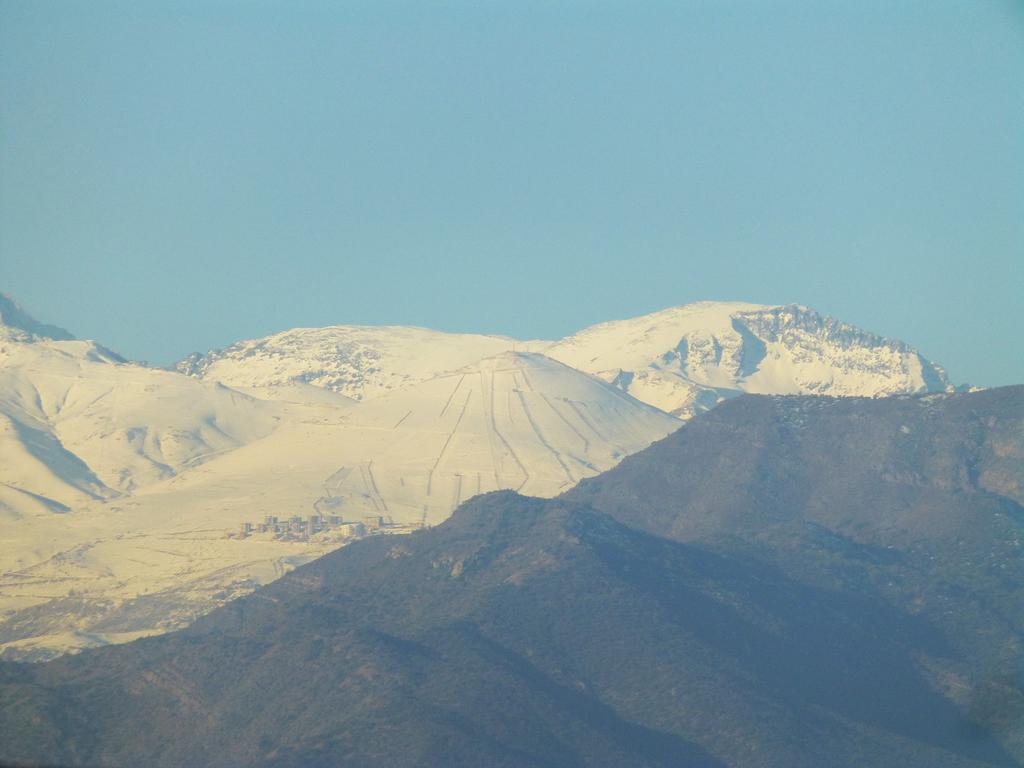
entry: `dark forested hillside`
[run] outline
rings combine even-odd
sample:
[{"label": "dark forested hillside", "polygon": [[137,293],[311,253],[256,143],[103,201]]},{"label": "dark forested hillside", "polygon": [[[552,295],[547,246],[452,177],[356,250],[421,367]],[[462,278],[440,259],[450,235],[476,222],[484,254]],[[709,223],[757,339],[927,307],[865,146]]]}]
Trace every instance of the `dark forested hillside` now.
[{"label": "dark forested hillside", "polygon": [[563,498],[543,502],[502,491],[469,501],[445,525],[405,537],[378,536],[344,548],[213,614],[183,632],[34,665],[0,664],[0,760],[33,764],[135,766],[846,766],[1010,766],[1020,764],[1021,690],[1021,430],[1022,388],[964,395],[872,401],[750,397],[730,402]]}]

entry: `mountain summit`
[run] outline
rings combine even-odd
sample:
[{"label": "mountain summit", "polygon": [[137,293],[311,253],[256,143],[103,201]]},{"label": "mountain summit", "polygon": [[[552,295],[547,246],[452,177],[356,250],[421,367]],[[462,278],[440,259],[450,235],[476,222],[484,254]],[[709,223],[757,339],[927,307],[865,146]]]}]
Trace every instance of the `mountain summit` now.
[{"label": "mountain summit", "polygon": [[0,293],[0,339],[5,338],[20,341],[30,341],[38,339],[61,340],[71,340],[75,338],[71,333],[62,328],[52,325],[41,323],[31,316],[20,304],[7,294]]},{"label": "mountain summit", "polygon": [[182,372],[237,388],[269,387],[298,382],[324,388],[361,400],[411,386],[435,375],[505,351],[536,352],[603,379],[639,400],[684,420],[740,393],[870,396],[953,390],[944,370],[903,342],[885,338],[805,307],[706,301],[675,307],[641,317],[598,324],[556,341],[522,341],[500,336],[446,333],[421,328],[340,326],[291,330],[260,339],[238,342],[224,349],[190,356],[175,366]]},{"label": "mountain summit", "polygon": [[416,385],[440,373],[456,369],[507,351],[537,351],[545,342],[524,343],[508,337],[476,334],[447,333],[418,327],[338,325],[320,328],[297,328],[263,338],[237,342],[224,349],[190,356],[175,366],[182,373],[223,383],[236,388],[270,387],[298,383],[311,384],[359,400],[367,399]]},{"label": "mountain summit", "polygon": [[546,348],[544,354],[612,382],[638,399],[685,419],[739,393],[850,396],[876,396],[953,390],[944,370],[901,341],[890,340],[800,305],[773,306],[732,302],[697,302],[622,321],[612,321],[589,327]]}]

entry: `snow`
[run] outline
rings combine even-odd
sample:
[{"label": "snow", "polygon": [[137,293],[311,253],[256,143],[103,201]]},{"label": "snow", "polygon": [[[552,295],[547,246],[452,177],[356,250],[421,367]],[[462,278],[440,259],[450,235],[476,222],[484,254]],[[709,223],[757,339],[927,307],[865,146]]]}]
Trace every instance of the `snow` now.
[{"label": "snow", "polygon": [[[22,454],[23,460],[6,462],[10,467],[40,464],[60,481],[55,485],[47,482],[39,492],[64,504],[79,500],[81,493],[94,499],[114,496],[167,477],[270,433],[276,427],[276,407],[214,383],[206,383],[161,370],[121,362],[90,342],[41,340],[31,343],[0,343],[0,449]],[[33,488],[23,483],[16,487]]]},{"label": "snow", "polygon": [[0,341],[9,340],[31,341],[44,339],[59,340],[71,340],[75,338],[65,329],[41,323],[31,317],[19,303],[6,294],[0,293]]},{"label": "snow", "polygon": [[910,392],[943,391],[952,388],[941,368],[928,362],[906,344],[877,336],[802,306],[771,306],[730,302],[699,302],[635,318],[592,326],[545,349],[546,355],[615,383],[636,398],[679,417],[688,418],[742,392],[765,394],[807,394],[841,396],[879,396]]},{"label": "snow", "polygon": [[378,396],[430,378],[439,371],[451,370],[506,351],[531,350],[545,342],[521,342],[507,337],[445,333],[422,328],[398,326],[334,326],[323,328],[298,328],[261,339],[238,342],[225,349],[191,357],[177,365],[179,371],[239,388],[268,387],[299,383],[307,383],[356,399]]},{"label": "snow", "polygon": [[[349,521],[380,513],[400,525],[436,524],[446,518],[459,502],[481,492],[507,487],[550,497],[677,429],[678,421],[631,398],[603,382],[537,354],[507,352],[432,375],[422,367],[402,380],[404,386],[362,402],[301,382],[274,383],[243,392],[176,373],[127,364],[91,360],[87,348],[54,349],[55,342],[36,342],[8,350],[0,376],[0,400],[9,420],[29,421],[51,438],[53,452],[39,460],[16,432],[4,445],[21,450],[0,468],[0,533],[7,544],[0,556],[0,607],[12,625],[41,610],[46,619],[26,636],[0,633],[0,647],[13,652],[52,652],[176,628],[207,610],[339,545],[324,535],[307,542],[226,538],[225,532],[270,515],[337,514]],[[157,600],[160,611],[136,607]],[[78,463],[64,467],[57,452]]]},{"label": "snow", "polygon": [[229,538],[242,522],[319,513],[355,520],[379,514],[403,526],[436,525],[469,496],[505,487],[540,496],[554,496],[675,430],[684,419],[740,392],[874,395],[948,388],[944,374],[904,344],[877,337],[801,307],[705,302],[591,327],[558,342],[523,341],[497,336],[444,333],[421,328],[339,326],[317,329],[296,329],[188,359],[173,372],[132,364],[105,348],[40,323],[0,302],[0,589],[0,652],[55,653],[167,631],[342,544],[337,536],[322,534],[300,542],[263,537]]}]

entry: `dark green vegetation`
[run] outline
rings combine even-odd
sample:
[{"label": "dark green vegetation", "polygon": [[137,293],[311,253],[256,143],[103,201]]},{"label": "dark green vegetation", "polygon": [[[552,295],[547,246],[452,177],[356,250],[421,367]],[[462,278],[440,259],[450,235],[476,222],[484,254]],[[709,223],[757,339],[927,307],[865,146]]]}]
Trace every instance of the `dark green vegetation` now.
[{"label": "dark green vegetation", "polygon": [[746,397],[731,401],[560,499],[543,501],[501,492],[471,500],[441,527],[406,537],[380,537],[358,542],[204,618],[187,631],[38,665],[0,664],[0,759],[30,763],[127,766],[780,766],[1013,766],[1024,757],[1022,655],[1024,635],[1024,387],[963,395],[875,400]]}]

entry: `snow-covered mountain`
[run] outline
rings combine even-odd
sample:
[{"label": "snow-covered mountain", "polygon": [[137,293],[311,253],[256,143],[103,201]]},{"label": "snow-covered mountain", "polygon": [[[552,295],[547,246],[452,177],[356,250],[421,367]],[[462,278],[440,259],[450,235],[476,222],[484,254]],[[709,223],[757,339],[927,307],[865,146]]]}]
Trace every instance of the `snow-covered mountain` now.
[{"label": "snow-covered mountain", "polygon": [[54,340],[73,340],[74,336],[64,329],[56,326],[40,323],[25,311],[17,301],[4,293],[0,293],[0,341],[29,341],[45,339]]},{"label": "snow-covered mountain", "polygon": [[340,326],[315,329],[296,329],[261,339],[239,342],[223,350],[192,356],[176,366],[183,373],[243,389],[307,383],[358,399],[370,398],[424,381],[442,370],[450,370],[505,351],[534,351],[605,380],[646,403],[685,420],[738,393],[880,396],[902,393],[950,391],[952,387],[943,369],[903,342],[884,338],[802,306],[763,305],[735,302],[697,302],[630,319],[597,324],[558,341],[520,341],[506,337],[444,333],[420,328]]},{"label": "snow-covered mountain", "polygon": [[[129,639],[150,629],[161,617],[92,637],[80,634],[82,611],[98,616],[160,583],[159,566],[150,557],[170,547],[141,533],[146,523],[131,513],[134,494],[272,433],[279,425],[281,405],[253,398],[221,385],[135,364],[92,342],[75,340],[68,332],[37,322],[7,297],[2,297],[0,321],[0,542],[0,644],[12,639],[39,648],[67,649],[112,639]],[[175,555],[173,572],[182,584],[191,580],[190,574],[213,573],[233,563],[196,541]],[[175,509],[164,511],[167,526],[174,527]],[[119,562],[130,564],[134,576],[116,568]],[[68,599],[77,600],[78,610],[68,610]]]},{"label": "snow-covered mountain", "polygon": [[352,413],[348,429],[358,436],[362,461],[372,461],[376,475],[384,477],[379,491],[354,471],[336,484],[332,497],[353,500],[340,502],[343,508],[362,495],[374,495],[392,499],[388,509],[400,508],[403,518],[423,511],[426,523],[440,522],[462,501],[483,492],[511,487],[529,495],[552,496],[617,463],[619,459],[674,431],[679,425],[664,413],[644,405],[603,382],[536,353],[506,352],[433,377],[408,389],[366,402]]},{"label": "snow-covered mountain", "polygon": [[545,342],[521,342],[507,337],[439,332],[423,328],[398,326],[333,326],[322,328],[298,328],[259,339],[238,342],[224,349],[191,356],[176,365],[177,371],[242,389],[270,387],[296,383],[305,383],[333,391],[358,400],[401,389],[430,378],[440,371],[452,370],[507,351],[531,351],[545,346]]},{"label": "snow-covered mountain", "polygon": [[626,320],[603,323],[578,332],[544,349],[544,354],[615,384],[640,400],[685,419],[739,393],[828,395],[835,396],[879,396],[903,393],[948,391],[953,389],[943,369],[929,361],[903,342],[886,339],[801,306],[771,306],[732,302],[698,302]]},{"label": "snow-covered mountain", "polygon": [[500,487],[540,496],[554,496],[672,432],[687,417],[739,392],[874,395],[949,389],[945,374],[904,344],[875,336],[803,308],[705,302],[590,328],[555,343],[403,327],[297,329],[192,358],[170,371],[130,363],[109,350],[36,320],[5,296],[0,301],[0,552],[0,653],[30,656],[125,640],[182,626],[196,616],[344,543],[345,538],[329,531],[306,537],[231,534],[266,517],[323,516],[350,521],[384,517],[401,530],[442,522],[462,500]]},{"label": "snow-covered mountain", "polygon": [[[518,343],[494,337],[442,334],[421,329],[331,329],[290,334],[303,353],[291,360],[279,350],[241,355],[248,368],[227,357],[210,369],[233,371],[251,395],[212,380],[132,364],[90,342],[59,340],[20,327],[40,327],[20,309],[22,322],[0,340],[0,537],[0,653],[34,656],[168,630],[342,543],[330,532],[299,540],[271,535],[227,538],[244,523],[275,517],[330,515],[351,521],[382,515],[399,529],[443,521],[462,499],[502,487],[550,497],[673,431],[679,422],[599,380],[535,353],[509,351]],[[333,360],[318,343],[329,337],[331,348],[352,351]],[[313,366],[332,373],[329,379],[303,375]]]},{"label": "snow-covered mountain", "polygon": [[[22,504],[66,508],[87,500],[111,498],[165,478],[271,432],[276,425],[275,407],[224,387],[127,362],[107,349],[88,341],[57,339],[7,324],[0,326],[0,479],[0,514],[17,515]],[[46,327],[27,321],[25,327]]]}]

